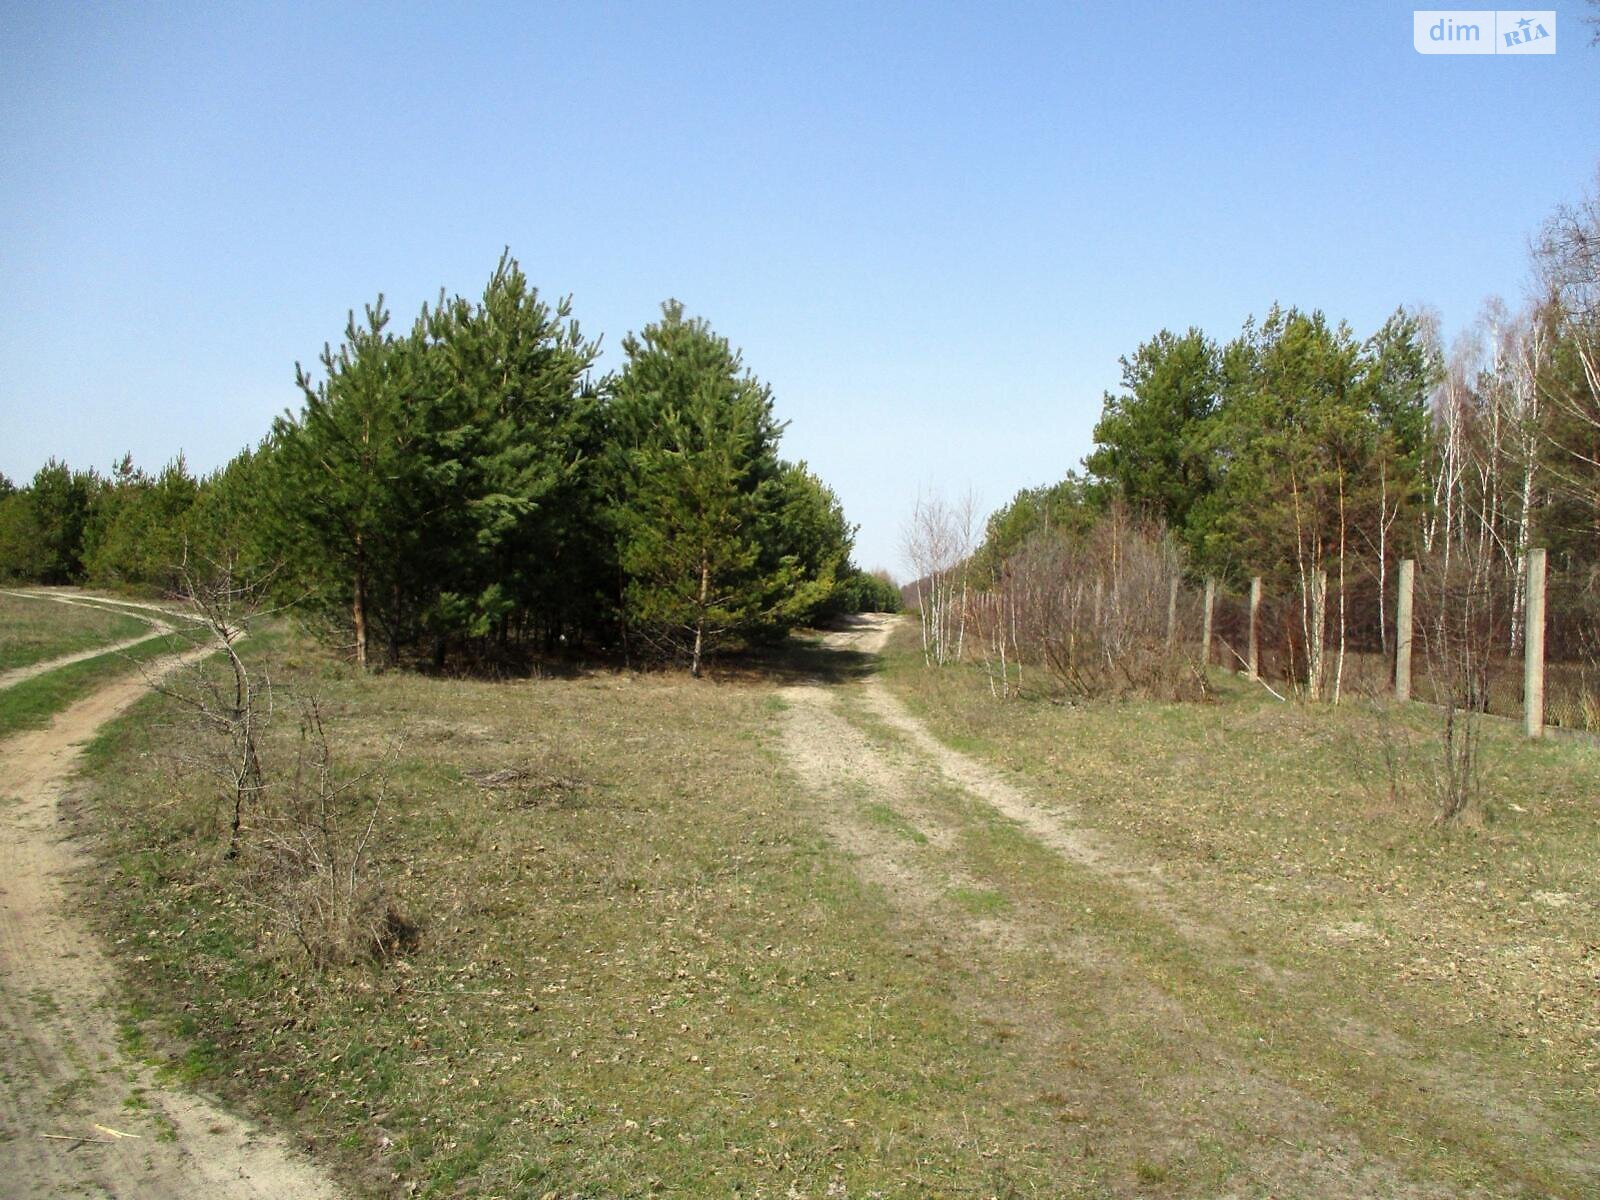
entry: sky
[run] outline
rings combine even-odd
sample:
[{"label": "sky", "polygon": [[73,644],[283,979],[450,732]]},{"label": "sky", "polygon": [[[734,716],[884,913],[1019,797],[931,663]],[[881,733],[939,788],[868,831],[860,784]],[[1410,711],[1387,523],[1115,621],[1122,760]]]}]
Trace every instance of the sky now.
[{"label": "sky", "polygon": [[0,3],[0,271],[12,309],[0,323],[0,472],[22,483],[50,456],[105,470],[125,452],[154,470],[181,450],[194,471],[215,469],[298,403],[293,370],[341,335],[347,312],[383,294],[403,325],[440,290],[476,296],[507,246],[545,297],[569,296],[586,335],[603,334],[602,371],[621,366],[620,342],[676,297],[743,351],[746,365],[773,389],[787,458],[807,460],[859,524],[855,560],[905,576],[900,529],[919,493],[972,494],[985,511],[1080,464],[1121,357],[1165,326],[1228,337],[1274,302],[1320,309],[1366,335],[1400,304],[1434,306],[1448,332],[1466,327],[1491,293],[1516,303],[1529,287],[1528,241],[1554,207],[1595,189],[1600,158],[1600,59],[1584,2],[1557,7],[1555,56],[1420,56],[1412,46],[1412,7],[1383,2],[1311,4],[900,4],[96,5]]}]

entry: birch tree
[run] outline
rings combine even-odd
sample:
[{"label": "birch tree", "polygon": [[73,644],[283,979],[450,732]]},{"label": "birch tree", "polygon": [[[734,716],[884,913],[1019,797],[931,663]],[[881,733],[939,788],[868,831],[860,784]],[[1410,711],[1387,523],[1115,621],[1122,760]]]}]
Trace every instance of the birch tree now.
[{"label": "birch tree", "polygon": [[1547,435],[1555,451],[1550,460],[1553,477],[1568,501],[1587,520],[1585,561],[1595,561],[1600,545],[1600,174],[1599,170],[1592,191],[1576,204],[1560,206],[1545,224],[1534,246],[1534,264],[1540,291],[1541,309],[1549,338],[1538,381],[1541,402],[1547,406]]},{"label": "birch tree", "polygon": [[953,504],[939,494],[919,495],[902,532],[902,551],[914,577],[913,591],[920,615],[925,664],[940,666],[961,660],[964,649],[977,505],[970,492]]}]

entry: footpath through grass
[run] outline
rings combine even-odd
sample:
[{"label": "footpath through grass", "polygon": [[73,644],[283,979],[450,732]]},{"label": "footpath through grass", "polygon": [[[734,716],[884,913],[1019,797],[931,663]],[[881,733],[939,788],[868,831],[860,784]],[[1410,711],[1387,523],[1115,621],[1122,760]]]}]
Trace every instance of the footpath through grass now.
[{"label": "footpath through grass", "polygon": [[278,714],[263,753],[270,773],[289,769],[300,737],[288,690],[317,691],[342,769],[376,765],[396,738],[373,860],[421,931],[416,952],[390,966],[363,965],[308,977],[292,945],[251,900],[251,882],[223,857],[225,816],[209,779],[176,771],[171,704],[152,697],[92,747],[85,822],[103,834],[94,901],[106,938],[121,952],[135,1009],[129,1043],[159,1057],[178,1046],[181,1071],[301,1135],[357,1189],[374,1195],[577,1196],[995,1195],[1039,1193],[1051,1165],[1031,1137],[1028,1116],[998,1101],[990,1081],[994,1033],[968,1023],[953,1004],[949,960],[900,943],[880,894],[858,882],[768,748],[780,713],[764,684],[610,673],[498,685],[392,675],[363,678],[289,638],[255,661],[279,683]]},{"label": "footpath through grass", "polygon": [[[1155,910],[1109,872],[1066,861],[918,758],[873,705],[860,662],[828,675],[843,689],[824,708],[883,755],[885,784],[823,802],[777,756],[795,709],[770,686],[828,673],[815,651],[723,683],[607,673],[497,685],[389,674],[363,678],[288,633],[249,647],[280,691],[263,758],[277,787],[292,773],[301,732],[291,694],[318,694],[341,772],[389,763],[373,862],[421,933],[406,959],[309,973],[240,862],[225,859],[227,813],[210,778],[175,765],[193,754],[169,700],[146,700],[92,746],[82,822],[99,834],[94,911],[127,971],[130,1045],[302,1136],[358,1193],[507,1196],[1283,1196],[1352,1175],[1327,1195],[1586,1195],[1600,1138],[1594,795],[1600,794],[1600,751],[1586,744],[1527,746],[1497,728],[1486,733],[1486,801],[1455,829],[1434,828],[1427,784],[1435,754],[1427,711],[1287,706],[1226,681],[1218,704],[1078,707],[992,700],[980,675],[924,671],[912,639],[893,644],[885,680],[942,738],[1158,870],[1167,906]],[[931,886],[910,915],[824,832],[853,803],[873,847]]]},{"label": "footpath through grass", "polygon": [[72,663],[0,690],[0,739],[23,730],[45,726],[56,714],[115,678],[136,670],[142,665],[194,645],[196,634],[179,632],[171,634],[158,634],[129,647]]},{"label": "footpath through grass", "polygon": [[0,673],[111,643],[128,640],[148,630],[150,624],[123,611],[0,594]]}]

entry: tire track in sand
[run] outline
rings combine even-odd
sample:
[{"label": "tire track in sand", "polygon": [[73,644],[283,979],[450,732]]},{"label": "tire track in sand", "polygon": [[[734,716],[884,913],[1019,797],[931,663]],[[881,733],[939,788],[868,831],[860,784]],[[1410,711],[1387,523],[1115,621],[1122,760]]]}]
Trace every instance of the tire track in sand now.
[{"label": "tire track in sand", "polygon": [[[249,1200],[286,1197],[331,1200],[338,1194],[323,1174],[281,1142],[196,1094],[171,1089],[121,1051],[108,985],[114,973],[90,931],[72,913],[67,881],[83,864],[83,854],[70,840],[60,806],[87,739],[151,688],[151,676],[136,675],[117,681],[61,712],[49,727],[0,741],[0,1190],[17,1200],[70,1195],[96,1195],[157,1200],[197,1197]],[[205,656],[209,649],[163,660],[157,669],[168,671]]]}]

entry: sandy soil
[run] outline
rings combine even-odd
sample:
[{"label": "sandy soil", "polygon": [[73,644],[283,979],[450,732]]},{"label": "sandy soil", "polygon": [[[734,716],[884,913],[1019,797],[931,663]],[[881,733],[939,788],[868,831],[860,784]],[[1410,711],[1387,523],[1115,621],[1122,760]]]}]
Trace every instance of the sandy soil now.
[{"label": "sandy soil", "polygon": [[80,851],[70,842],[59,806],[85,741],[148,689],[149,680],[137,675],[110,685],[60,714],[51,727],[0,741],[0,1193],[15,1199],[66,1196],[254,1198],[330,1198],[338,1194],[324,1177],[291,1149],[199,1096],[166,1085],[120,1049],[115,1008],[107,994],[111,971],[100,947],[73,914],[66,890],[68,877],[81,866]]}]

